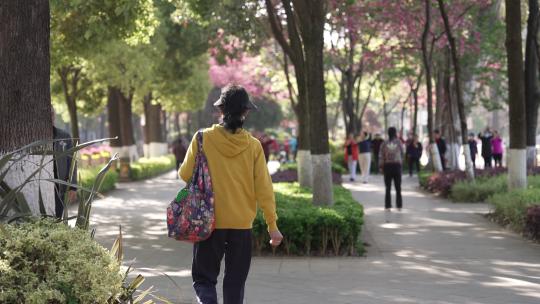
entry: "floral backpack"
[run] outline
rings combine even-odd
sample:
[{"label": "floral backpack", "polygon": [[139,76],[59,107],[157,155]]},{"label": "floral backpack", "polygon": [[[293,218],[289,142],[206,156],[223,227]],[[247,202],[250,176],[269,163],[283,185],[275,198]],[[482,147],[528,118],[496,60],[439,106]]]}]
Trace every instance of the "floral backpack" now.
[{"label": "floral backpack", "polygon": [[167,220],[168,236],[180,241],[197,242],[205,240],[209,238],[215,227],[214,206],[214,197],[207,158],[202,150],[202,146],[203,140],[202,131],[197,132],[198,147],[192,177],[187,183],[185,187],[179,191],[175,199],[169,205],[167,209]]}]

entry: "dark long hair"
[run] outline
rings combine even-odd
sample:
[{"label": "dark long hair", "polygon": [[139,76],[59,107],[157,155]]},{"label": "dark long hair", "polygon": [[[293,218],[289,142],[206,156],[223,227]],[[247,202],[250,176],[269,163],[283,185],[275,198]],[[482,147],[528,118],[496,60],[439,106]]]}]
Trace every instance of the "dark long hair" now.
[{"label": "dark long hair", "polygon": [[397,138],[397,131],[395,127],[390,127],[388,130],[388,132],[389,140],[393,140],[393,139]]},{"label": "dark long hair", "polygon": [[244,117],[246,110],[242,110],[241,112],[235,111],[231,112],[227,112],[225,108],[226,107],[221,106],[220,108],[222,115],[223,113],[222,123],[223,127],[229,131],[233,132],[231,133],[236,133],[237,130],[242,128],[244,123]]}]

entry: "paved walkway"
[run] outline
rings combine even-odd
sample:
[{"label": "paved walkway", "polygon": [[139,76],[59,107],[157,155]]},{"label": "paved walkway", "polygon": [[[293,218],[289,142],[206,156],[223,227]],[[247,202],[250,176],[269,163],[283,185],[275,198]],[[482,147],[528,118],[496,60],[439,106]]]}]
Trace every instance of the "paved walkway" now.
[{"label": "paved walkway", "polygon": [[[366,257],[358,258],[254,258],[246,291],[246,303],[322,303],[353,303],[372,304],[398,303],[515,304],[540,303],[540,246],[526,241],[485,220],[482,214],[489,210],[485,204],[454,204],[417,191],[415,179],[404,178],[404,212],[392,214],[390,223],[386,223],[382,209],[384,192],[381,177],[373,177],[369,184],[347,183],[357,199],[365,206],[366,220],[363,235],[364,240],[371,244]],[[122,184],[105,199],[96,201],[93,211],[93,224],[97,226],[96,239],[109,248],[117,233],[119,223],[123,228],[126,260],[134,259],[135,273],[140,273],[147,277],[146,286],[154,286],[157,293],[170,299],[175,303],[194,303],[190,277],[191,245],[166,238],[165,208],[180,185],[172,173],[144,182]]]}]

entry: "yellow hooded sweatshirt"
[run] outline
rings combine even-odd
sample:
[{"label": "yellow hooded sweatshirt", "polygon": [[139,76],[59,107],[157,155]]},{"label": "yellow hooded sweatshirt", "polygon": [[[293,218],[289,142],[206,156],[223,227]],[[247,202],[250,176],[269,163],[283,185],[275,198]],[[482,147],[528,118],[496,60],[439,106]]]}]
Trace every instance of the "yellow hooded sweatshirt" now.
[{"label": "yellow hooded sweatshirt", "polygon": [[[278,230],[276,222],[277,218],[273,188],[262,147],[259,141],[241,128],[234,135],[222,126],[214,125],[203,131],[203,149],[208,161],[215,202],[216,229],[251,229],[256,213],[257,205],[262,208],[269,232]],[[198,149],[198,143],[195,135],[192,140],[178,174],[184,181],[188,181],[192,176],[195,159]]]}]

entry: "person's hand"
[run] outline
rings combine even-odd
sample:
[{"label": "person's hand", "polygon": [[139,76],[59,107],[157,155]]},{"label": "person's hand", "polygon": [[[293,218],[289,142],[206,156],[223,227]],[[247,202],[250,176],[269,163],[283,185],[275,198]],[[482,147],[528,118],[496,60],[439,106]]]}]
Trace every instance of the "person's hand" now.
[{"label": "person's hand", "polygon": [[72,190],[68,191],[68,203],[72,203],[76,202],[77,198],[77,191],[75,190]]},{"label": "person's hand", "polygon": [[270,242],[271,246],[276,247],[280,245],[283,239],[283,236],[279,230],[275,230],[277,231],[271,231],[269,232],[270,238],[271,239]]}]

